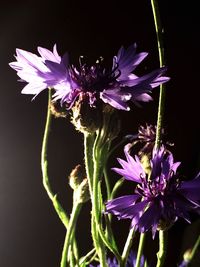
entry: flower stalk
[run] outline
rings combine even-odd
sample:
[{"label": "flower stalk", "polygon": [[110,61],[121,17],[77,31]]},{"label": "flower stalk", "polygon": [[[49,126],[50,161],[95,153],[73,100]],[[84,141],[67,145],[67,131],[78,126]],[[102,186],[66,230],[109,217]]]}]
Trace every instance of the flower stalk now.
[{"label": "flower stalk", "polygon": [[[164,46],[163,38],[164,30],[161,23],[160,14],[158,5],[157,0],[151,0],[151,4],[153,13],[154,22],[157,38],[157,44],[159,57],[159,61],[160,67],[163,67],[165,65]],[[160,92],[158,110],[157,122],[156,135],[156,139],[155,146],[158,148],[161,144],[161,137],[163,122],[164,113],[165,101],[165,96],[166,92],[165,88],[166,88],[165,84],[161,84],[160,87]]]},{"label": "flower stalk", "polygon": [[78,216],[80,212],[82,205],[83,204],[77,201],[73,204],[73,206],[72,211],[69,222],[68,227],[66,234],[66,235],[63,248],[61,262],[60,267],[66,267],[68,266],[67,263],[68,262],[70,261],[70,245],[73,244],[72,239],[75,233],[76,224]]},{"label": "flower stalk", "polygon": [[[160,14],[157,0],[151,0],[151,4],[153,13],[154,22],[157,38],[157,43],[159,58],[160,67],[164,66],[165,63],[164,48],[163,36],[164,30],[161,23]],[[160,92],[158,110],[157,120],[156,137],[155,146],[158,150],[161,144],[161,138],[163,123],[164,116],[165,100],[166,91],[165,88],[165,84],[161,84],[160,87]],[[159,231],[159,251],[157,255],[158,257],[157,267],[159,267],[163,266],[166,254],[166,237],[167,233],[162,231]]]},{"label": "flower stalk", "polygon": [[51,118],[50,104],[51,106],[51,89],[49,89],[48,96],[48,105],[47,112],[46,121],[43,139],[42,145],[41,158],[41,165],[43,181],[43,185],[50,199],[51,200],[55,210],[66,229],[67,229],[69,221],[69,219],[65,211],[58,200],[56,195],[53,192],[50,185],[49,181],[48,170],[48,166],[47,151],[49,134],[52,116]]}]

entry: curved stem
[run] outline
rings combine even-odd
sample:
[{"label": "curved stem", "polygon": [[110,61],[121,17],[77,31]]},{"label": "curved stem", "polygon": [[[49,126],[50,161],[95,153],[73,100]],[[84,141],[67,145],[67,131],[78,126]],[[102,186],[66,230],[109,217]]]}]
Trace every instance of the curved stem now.
[{"label": "curved stem", "polygon": [[164,263],[166,254],[167,238],[167,231],[161,231],[160,229],[159,234],[159,252],[157,254],[157,259],[158,259],[156,267],[162,267]]},{"label": "curved stem", "polygon": [[[160,67],[163,67],[165,63],[164,51],[163,36],[164,31],[162,26],[160,18],[160,14],[158,5],[157,0],[151,0],[151,4],[153,13],[155,27],[157,38],[157,42],[159,57]],[[160,93],[158,111],[157,123],[156,136],[156,140],[155,145],[158,149],[160,147],[161,143],[161,134],[163,123],[164,112],[165,96],[165,84],[161,84],[163,85],[160,85]]]},{"label": "curved stem", "polygon": [[146,234],[145,233],[141,233],[140,235],[140,239],[139,243],[137,256],[136,261],[135,267],[140,267],[140,264],[143,251],[145,238]]},{"label": "curved stem", "polygon": [[50,199],[51,200],[55,210],[63,224],[67,229],[69,220],[67,215],[66,213],[57,199],[56,195],[52,192],[51,187],[49,182],[48,171],[47,149],[48,145],[48,140],[50,128],[51,120],[51,113],[50,109],[51,99],[51,89],[49,89],[48,100],[48,107],[47,112],[46,121],[43,139],[42,145],[41,158],[41,165],[43,180],[43,185]]},{"label": "curved stem", "polygon": [[82,205],[83,204],[79,202],[75,202],[73,206],[72,211],[69,222],[68,228],[65,239],[63,248],[61,262],[60,267],[66,267],[67,265],[68,258],[70,245],[71,243],[71,239],[74,234],[75,229],[78,216],[80,212]]},{"label": "curved stem", "polygon": [[111,193],[111,195],[110,199],[113,199],[115,196],[120,187],[122,186],[124,182],[124,178],[123,177],[119,179],[115,184]]},{"label": "curved stem", "polygon": [[96,251],[95,248],[94,248],[88,252],[85,256],[80,259],[79,264],[80,265],[81,265],[86,262],[88,262],[89,258],[93,257],[93,254],[94,256]]},{"label": "curved stem", "polygon": [[127,260],[130,250],[132,244],[133,238],[135,234],[134,228],[130,229],[130,230],[126,241],[122,255],[122,263],[121,267],[125,267],[126,265]]},{"label": "curved stem", "polygon": [[98,231],[101,238],[104,243],[110,251],[114,254],[120,264],[121,262],[121,257],[117,250],[115,250],[117,249],[113,247],[111,243],[110,245],[110,243],[106,237],[103,231],[99,225],[98,226]]}]

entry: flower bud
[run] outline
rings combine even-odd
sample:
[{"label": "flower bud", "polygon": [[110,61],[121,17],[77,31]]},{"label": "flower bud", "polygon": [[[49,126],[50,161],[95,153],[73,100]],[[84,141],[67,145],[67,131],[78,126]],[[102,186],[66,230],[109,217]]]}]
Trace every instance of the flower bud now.
[{"label": "flower bud", "polygon": [[69,184],[72,189],[75,190],[77,189],[83,180],[84,175],[83,172],[81,165],[80,164],[76,166],[71,172],[69,176]]},{"label": "flower bud", "polygon": [[88,201],[90,198],[89,187],[87,178],[85,178],[74,192],[74,201],[76,201],[80,203],[84,203]]},{"label": "flower bud", "polygon": [[78,100],[77,100],[72,108],[72,114],[71,121],[74,125],[77,130],[83,133],[87,132],[88,133],[93,133],[101,126],[102,120],[102,113],[101,106],[99,107],[97,106],[93,107],[89,105],[87,99],[89,96],[86,95],[82,96],[80,95]]}]

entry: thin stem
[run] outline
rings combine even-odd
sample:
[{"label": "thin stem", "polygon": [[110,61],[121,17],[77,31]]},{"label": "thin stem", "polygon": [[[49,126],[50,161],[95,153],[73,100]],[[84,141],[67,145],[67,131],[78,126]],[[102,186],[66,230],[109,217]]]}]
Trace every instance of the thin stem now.
[{"label": "thin stem", "polygon": [[51,200],[55,210],[63,224],[67,229],[69,220],[67,215],[66,213],[57,199],[56,195],[52,192],[51,187],[49,182],[48,171],[47,149],[48,145],[48,140],[50,128],[51,120],[51,113],[50,109],[51,99],[51,89],[49,89],[48,100],[48,105],[47,112],[46,121],[43,139],[42,145],[41,158],[41,165],[43,180],[43,185],[50,199]]},{"label": "thin stem", "polygon": [[106,186],[107,194],[107,199],[110,199],[111,190],[110,187],[109,178],[107,170],[107,167],[105,166],[103,171],[104,175],[105,182]]},{"label": "thin stem", "polygon": [[[157,0],[151,0],[151,4],[153,13],[155,27],[157,38],[157,42],[159,57],[160,67],[163,67],[165,63],[164,51],[163,36],[164,31],[161,23],[160,14],[158,5]],[[165,84],[161,84],[163,85],[160,85],[160,93],[158,110],[157,125],[156,136],[156,140],[155,145],[158,149],[160,147],[161,143],[161,134],[162,130],[164,113],[165,95]]]},{"label": "thin stem", "polygon": [[110,243],[106,237],[106,236],[101,227],[98,225],[98,231],[101,238],[104,243],[110,251],[114,254],[120,264],[121,262],[121,257],[116,248],[113,247],[111,243],[110,245]]},{"label": "thin stem", "polygon": [[[164,48],[163,36],[164,30],[161,23],[160,14],[157,0],[151,0],[151,4],[153,13],[155,28],[157,36],[157,43],[159,56],[160,68],[161,66],[162,68],[165,63]],[[165,94],[165,85],[161,85],[160,88],[160,93],[158,110],[157,125],[156,136],[156,140],[155,144],[156,148],[159,148],[161,144],[161,136],[163,121],[164,114]],[[159,231],[159,251],[157,256],[158,258],[157,267],[161,267],[163,264],[165,259],[166,251],[166,240],[167,232]]]},{"label": "thin stem", "polygon": [[160,229],[159,234],[159,252],[157,253],[157,257],[158,259],[156,267],[162,267],[164,263],[167,249],[166,250],[167,244],[167,231],[161,231]]},{"label": "thin stem", "polygon": [[145,239],[146,234],[145,233],[141,233],[140,235],[140,239],[139,243],[137,256],[136,261],[135,267],[140,267],[141,258],[143,253],[143,251]]},{"label": "thin stem", "polygon": [[65,239],[63,248],[61,262],[60,267],[65,267],[67,266],[67,262],[68,258],[70,245],[71,243],[71,239],[74,234],[75,229],[78,216],[80,212],[82,205],[83,204],[79,202],[75,202],[73,206],[72,211],[69,222],[68,228]]},{"label": "thin stem", "polygon": [[122,255],[122,262],[121,267],[125,267],[126,265],[127,259],[130,251],[131,245],[132,247],[132,243],[135,233],[134,228],[131,228],[128,235],[124,248]]},{"label": "thin stem", "polygon": [[111,195],[110,199],[113,199],[115,196],[117,192],[124,182],[124,178],[122,176],[122,178],[118,180],[115,184],[111,193]]},{"label": "thin stem", "polygon": [[200,245],[200,236],[199,236],[191,252],[191,254],[190,252],[188,259],[189,257],[188,262],[188,266],[190,266],[191,262],[192,262],[195,255]]},{"label": "thin stem", "polygon": [[[97,153],[95,157],[95,150],[93,156],[94,161],[94,165],[93,184],[93,197],[92,206],[93,204],[92,210],[92,214],[93,214],[96,225],[98,227],[99,227],[100,221],[100,211],[99,209],[101,202],[99,198],[99,196],[98,183],[101,177],[102,171],[101,160],[98,156],[98,148],[96,152]],[[98,250],[99,260],[100,258],[100,264],[102,267],[107,266],[106,264],[105,253],[105,249],[104,244],[103,244],[101,239],[99,239]],[[99,228],[95,228],[97,229]],[[98,139],[98,136],[97,137]]]},{"label": "thin stem", "polygon": [[94,140],[94,136],[93,134],[89,134],[85,133],[84,136],[84,150],[85,164],[86,172],[89,184],[89,187],[91,198],[92,201],[92,195],[93,177],[93,152]]},{"label": "thin stem", "polygon": [[88,252],[85,256],[80,259],[79,264],[80,265],[81,265],[86,262],[87,262],[89,258],[91,258],[94,254],[95,256],[96,249],[94,248]]},{"label": "thin stem", "polygon": [[[85,165],[86,173],[88,181],[90,194],[91,201],[93,204],[93,178],[94,166],[93,157],[94,139],[94,135],[92,134],[85,133],[84,136],[84,151]],[[97,231],[96,223],[95,220],[94,215],[95,214],[91,213],[91,232],[95,248],[98,250],[99,237]]]}]

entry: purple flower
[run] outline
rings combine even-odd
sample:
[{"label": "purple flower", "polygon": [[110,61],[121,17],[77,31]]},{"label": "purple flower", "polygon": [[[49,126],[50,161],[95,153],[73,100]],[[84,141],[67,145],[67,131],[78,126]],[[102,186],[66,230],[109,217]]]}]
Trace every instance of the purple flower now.
[{"label": "purple flower", "polygon": [[181,162],[174,162],[172,153],[165,150],[164,145],[158,150],[154,149],[152,155],[150,162],[151,166],[151,172],[150,177],[148,177],[142,164],[137,156],[134,158],[129,155],[125,150],[126,160],[118,159],[119,162],[122,168],[113,168],[114,171],[121,175],[126,179],[137,183],[134,194],[124,196],[111,200],[106,203],[106,212],[116,215],[120,219],[132,219],[131,227],[137,229],[141,232],[145,232],[151,229],[154,238],[156,231],[160,229],[164,230],[171,226],[180,216],[188,222],[190,222],[189,211],[194,211],[199,208],[200,204],[199,200],[200,200],[199,194],[200,190],[200,175],[198,174],[196,178],[190,181],[180,181],[177,176],[176,171]]},{"label": "purple flower", "polygon": [[78,67],[69,64],[68,53],[60,58],[55,45],[52,52],[44,48],[38,47],[39,56],[23,50],[16,49],[16,57],[17,61],[10,63],[10,66],[17,71],[17,75],[24,81],[28,83],[21,93],[37,95],[46,88],[50,87],[55,89],[54,100],[61,100],[61,105],[65,104],[67,109],[71,108],[77,100],[84,100],[92,107],[96,107],[98,102],[102,102],[107,103],[116,109],[129,110],[128,102],[131,101],[135,103],[142,102],[147,102],[152,99],[150,95],[152,89],[169,80],[168,77],[162,76],[165,72],[167,68],[161,68],[143,76],[139,77],[132,73],[136,68],[144,59],[148,53],[136,53],[136,43],[125,49],[121,47],[117,54],[113,59],[113,66],[109,69],[104,68],[102,59],[96,61],[95,65],[89,66],[80,57],[80,63]]}]

